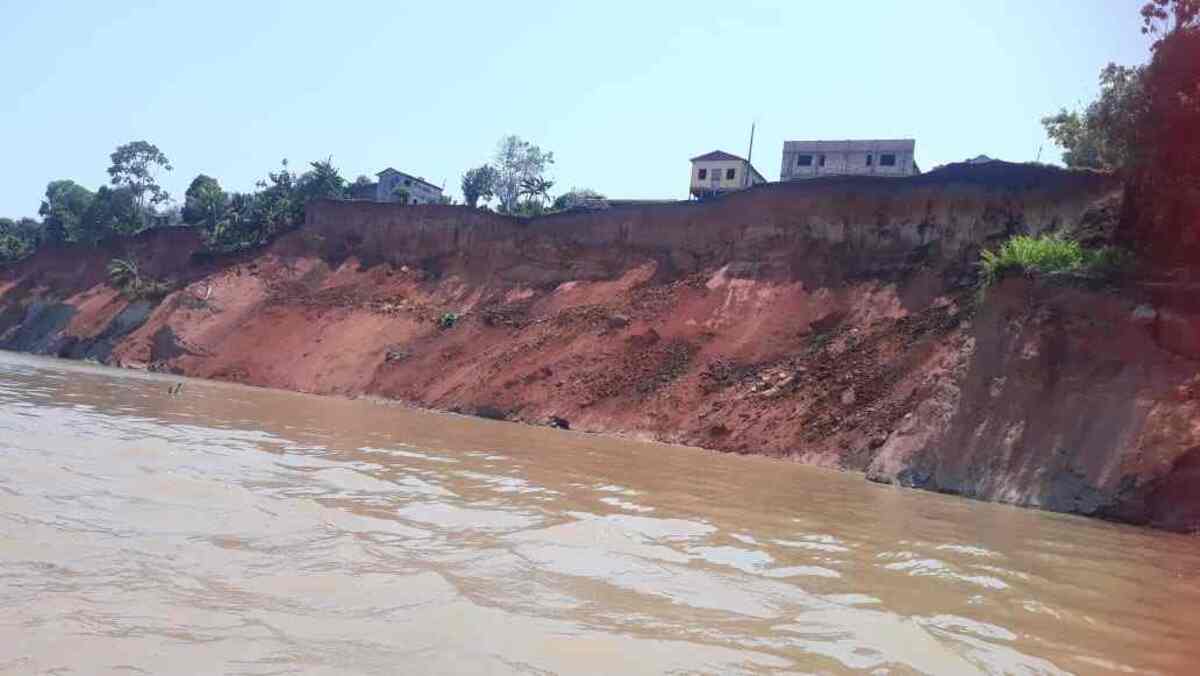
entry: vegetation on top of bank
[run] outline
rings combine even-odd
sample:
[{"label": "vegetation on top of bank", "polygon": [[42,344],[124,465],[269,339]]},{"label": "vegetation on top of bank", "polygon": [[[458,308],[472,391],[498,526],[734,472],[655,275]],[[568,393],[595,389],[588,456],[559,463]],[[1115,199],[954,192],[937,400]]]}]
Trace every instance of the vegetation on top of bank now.
[{"label": "vegetation on top of bank", "polygon": [[1110,246],[1089,249],[1072,240],[1055,235],[1048,234],[1036,237],[1025,235],[1014,236],[1006,241],[996,250],[985,250],[981,252],[980,269],[980,284],[983,289],[990,287],[1007,275],[1019,272],[1049,274],[1072,274],[1106,280],[1113,279],[1132,264],[1131,255],[1125,250]]},{"label": "vegetation on top of bank", "polygon": [[245,193],[224,191],[216,179],[200,173],[189,185],[182,205],[172,205],[170,195],[158,182],[161,174],[174,170],[167,156],[156,146],[140,139],[117,147],[110,156],[110,183],[93,191],[67,178],[49,182],[37,214],[42,218],[0,219],[0,262],[21,259],[43,245],[74,244],[94,246],[109,238],[134,235],[150,229],[187,225],[197,226],[205,235],[210,250],[217,252],[238,251],[263,244],[279,233],[301,224],[306,202],[314,198],[346,196],[347,184],[329,159],[311,163],[309,171],[294,173],[284,159],[281,168],[256,184],[256,190]]},{"label": "vegetation on top of bank", "polygon": [[[110,184],[91,190],[69,179],[50,180],[37,213],[42,218],[0,219],[0,263],[28,257],[40,246],[66,243],[93,246],[108,238],[132,235],[155,228],[189,225],[198,228],[205,236],[209,252],[228,253],[259,247],[303,222],[306,203],[321,198],[345,199],[360,192],[372,179],[362,175],[353,183],[347,182],[330,158],[312,162],[304,172],[294,171],[285,158],[277,171],[270,171],[248,192],[226,191],[215,177],[200,173],[189,183],[182,204],[174,203],[159,181],[162,175],[174,169],[165,153],[153,144],[140,139],[117,147],[110,156]],[[550,194],[555,184],[545,173],[554,160],[554,154],[511,134],[500,139],[493,162],[470,170],[462,176],[462,189],[468,207],[484,208],[494,198],[501,213],[528,216],[575,208],[602,196],[587,188],[576,188],[555,197]],[[444,203],[454,203],[446,196]]]}]

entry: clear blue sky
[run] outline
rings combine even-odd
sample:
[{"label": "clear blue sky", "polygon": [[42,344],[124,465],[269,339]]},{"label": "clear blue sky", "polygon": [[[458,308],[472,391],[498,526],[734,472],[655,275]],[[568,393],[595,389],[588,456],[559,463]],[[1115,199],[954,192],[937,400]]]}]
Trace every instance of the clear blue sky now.
[{"label": "clear blue sky", "polygon": [[1059,159],[1037,122],[1041,116],[1092,98],[1102,64],[1145,62],[1148,42],[1138,31],[1138,0],[1064,0],[841,2],[671,2],[656,0],[589,2],[375,2],[321,3],[257,1],[160,2],[0,0],[0,151],[0,216],[34,215],[47,181],[67,177],[93,189],[107,181],[108,154],[120,143],[142,138],[156,143],[176,167],[162,182],[177,199],[197,172],[213,175],[228,189],[247,190],[286,156],[296,167],[330,155],[348,179],[389,166],[424,176],[457,194],[461,171],[489,159],[501,134],[516,133],[556,153],[555,187],[588,186],[615,197],[685,197],[689,157],[717,148],[744,154],[751,120],[759,121],[753,161],[770,180],[778,177],[781,145],[785,139],[916,137],[918,163],[924,168],[982,153],[1013,161],[1033,160],[1044,142],[1043,160]]}]

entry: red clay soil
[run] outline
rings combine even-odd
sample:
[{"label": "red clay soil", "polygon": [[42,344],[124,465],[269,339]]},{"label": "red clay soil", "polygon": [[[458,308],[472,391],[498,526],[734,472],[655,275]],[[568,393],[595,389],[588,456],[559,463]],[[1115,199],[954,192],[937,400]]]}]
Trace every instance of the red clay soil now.
[{"label": "red clay soil", "polygon": [[[981,246],[1015,233],[1069,228],[1090,220],[1120,189],[1109,176],[1002,165],[929,174],[917,180],[838,180],[759,188],[712,203],[617,209],[523,221],[457,207],[412,207],[336,201],[310,205],[306,225],[256,253],[218,260],[200,254],[200,239],[188,231],[161,231],[96,249],[46,250],[0,274],[0,347],[99,360],[109,363],[316,393],[388,397],[438,409],[778,457],[866,472],[871,479],[1183,530],[1200,528],[1200,339],[1193,330],[1200,312],[1155,289],[1088,290],[1076,280],[1008,280],[979,303],[970,266]],[[103,266],[117,254],[145,261],[144,273],[174,282],[175,290],[159,302],[130,301],[108,285]]]}]

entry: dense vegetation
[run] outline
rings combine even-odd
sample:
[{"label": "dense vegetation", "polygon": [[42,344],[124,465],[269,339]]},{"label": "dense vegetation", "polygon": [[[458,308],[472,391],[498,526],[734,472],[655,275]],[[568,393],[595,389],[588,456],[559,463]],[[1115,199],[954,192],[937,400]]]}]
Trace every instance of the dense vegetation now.
[{"label": "dense vegetation", "polygon": [[466,205],[473,208],[484,207],[495,197],[499,213],[523,216],[535,216],[550,212],[567,210],[585,206],[589,200],[601,200],[605,197],[592,189],[576,188],[552,198],[550,191],[556,183],[546,177],[547,170],[554,162],[554,154],[514,135],[507,135],[499,141],[492,163],[473,168],[464,173],[461,179],[461,188]]},{"label": "dense vegetation", "polygon": [[[157,146],[145,141],[134,141],[116,148],[110,156],[110,184],[91,190],[68,179],[50,180],[38,211],[41,220],[0,218],[0,262],[22,259],[42,245],[69,243],[95,245],[109,237],[132,235],[151,228],[188,225],[201,229],[212,252],[231,252],[257,247],[303,222],[305,204],[312,199],[374,196],[374,184],[367,176],[359,176],[353,184],[346,181],[330,159],[312,162],[302,174],[291,170],[286,159],[277,171],[270,172],[249,192],[226,191],[216,178],[201,173],[190,182],[181,205],[173,206],[170,195],[159,184],[159,175],[173,170],[169,159]],[[603,197],[589,189],[574,189],[553,199],[550,192],[555,182],[546,178],[546,170],[554,161],[553,154],[512,134],[500,140],[493,163],[468,170],[462,177],[462,189],[467,206],[487,208],[487,203],[495,197],[500,212],[527,216],[579,207],[588,200]]]},{"label": "dense vegetation", "polygon": [[42,219],[0,219],[0,261],[20,259],[42,245],[69,243],[93,245],[113,236],[131,235],[152,228],[185,224],[200,227],[213,251],[232,251],[260,245],[280,232],[298,225],[303,219],[304,203],[317,197],[345,197],[347,185],[329,159],[311,163],[310,170],[300,174],[291,171],[285,159],[279,171],[271,172],[249,193],[225,192],[216,179],[202,174],[194,178],[186,192],[182,207],[170,207],[170,195],[158,184],[159,173],[173,170],[167,156],[152,143],[136,141],[118,147],[110,156],[110,184],[92,191],[66,178],[49,182],[38,212]]},{"label": "dense vegetation", "polygon": [[1109,169],[1124,175],[1127,188],[1126,211],[1118,236],[1119,242],[1132,248],[1154,268],[1200,265],[1200,0],[1150,0],[1141,8],[1142,33],[1154,36],[1149,64],[1133,67],[1109,64],[1101,71],[1099,97],[1081,111],[1067,111],[1042,119],[1049,136],[1064,149],[1064,160],[1069,166]]},{"label": "dense vegetation", "polygon": [[1041,119],[1049,138],[1064,149],[1063,162],[1071,167],[1130,170],[1152,163],[1166,151],[1162,130],[1155,127],[1155,123],[1197,121],[1200,110],[1200,63],[1190,57],[1195,55],[1193,44],[1200,38],[1200,0],[1150,0],[1141,9],[1142,33],[1159,37],[1151,47],[1151,62],[1145,65],[1127,66],[1109,63],[1099,73],[1099,97],[1079,111],[1060,110],[1057,114]]}]

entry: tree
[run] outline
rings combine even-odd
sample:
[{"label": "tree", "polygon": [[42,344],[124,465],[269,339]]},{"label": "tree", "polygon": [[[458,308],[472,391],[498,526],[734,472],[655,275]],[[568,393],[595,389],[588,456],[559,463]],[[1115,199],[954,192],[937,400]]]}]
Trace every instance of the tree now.
[{"label": "tree", "polygon": [[300,176],[296,183],[296,189],[301,206],[300,217],[303,217],[303,204],[310,200],[324,198],[340,199],[345,197],[346,191],[346,181],[332,164],[332,158],[310,163],[311,170]]},{"label": "tree", "polygon": [[43,219],[43,239],[48,242],[55,243],[67,241],[79,241],[85,215],[94,197],[93,193],[73,181],[64,179],[50,182],[47,186],[45,196],[37,212]]},{"label": "tree", "polygon": [[228,198],[216,179],[200,173],[193,180],[185,193],[185,201],[181,215],[184,223],[201,226],[210,231],[215,230],[220,220],[224,217]]},{"label": "tree", "polygon": [[257,228],[259,232],[258,242],[266,241],[276,233],[290,228],[303,218],[303,201],[299,198],[296,187],[297,179],[294,173],[289,170],[287,158],[281,160],[281,169],[277,172],[269,172],[267,180],[261,180],[256,184],[260,191],[254,195],[252,212],[246,220]]},{"label": "tree", "polygon": [[543,151],[537,146],[513,134],[502,138],[498,145],[495,160],[497,175],[495,186],[495,194],[500,202],[500,211],[511,212],[516,209],[518,200],[522,194],[522,182],[542,177],[547,166],[554,162],[553,153]]},{"label": "tree", "polygon": [[498,173],[495,168],[488,164],[484,164],[479,167],[470,169],[463,174],[461,185],[465,204],[472,208],[476,208],[480,200],[487,202],[495,196],[496,185],[498,178]]},{"label": "tree", "polygon": [[87,243],[94,243],[114,234],[132,234],[141,229],[143,222],[142,217],[143,213],[139,209],[132,189],[125,187],[113,189],[103,185],[97,190],[86,211],[76,241]]},{"label": "tree", "polygon": [[566,210],[586,205],[589,201],[604,200],[605,196],[597,191],[586,188],[572,188],[571,190],[558,196],[553,203],[552,208],[559,211]]},{"label": "tree", "polygon": [[549,191],[555,183],[540,176],[536,176],[522,180],[520,193],[526,196],[530,204],[535,203],[540,207],[546,202],[551,202]]},{"label": "tree", "polygon": [[1195,2],[1150,3],[1174,20],[1174,24],[1153,46],[1153,56],[1143,75],[1145,111],[1139,126],[1139,161],[1127,183],[1128,210],[1121,226],[1121,238],[1139,251],[1146,266],[1158,269],[1179,265],[1195,269],[1200,266],[1200,134],[1196,134],[1200,126],[1200,21]]},{"label": "tree", "polygon": [[1126,67],[1110,63],[1100,72],[1100,96],[1081,112],[1062,110],[1057,114],[1043,118],[1042,123],[1050,139],[1064,149],[1063,162],[1071,167],[1123,169],[1131,166],[1140,147],[1138,139],[1146,109],[1145,84],[1145,67]]},{"label": "tree", "polygon": [[136,222],[139,226],[144,224],[147,213],[152,211],[155,206],[169,199],[169,194],[158,185],[156,174],[158,170],[172,171],[172,167],[167,157],[154,145],[143,140],[128,143],[118,147],[110,156],[112,164],[108,169],[112,185],[127,188],[135,206]]},{"label": "tree", "polygon": [[1143,25],[1141,30],[1143,34],[1161,34],[1165,37],[1191,27],[1195,27],[1200,20],[1200,0],[1151,0],[1144,4],[1140,11]]},{"label": "tree", "polygon": [[33,252],[40,243],[42,232],[42,225],[32,218],[23,218],[16,220],[5,218],[0,218],[0,262],[7,262],[20,259]]},{"label": "tree", "polygon": [[359,175],[352,184],[347,187],[347,195],[353,199],[374,199],[376,195],[376,191],[377,187],[376,182],[366,175]]},{"label": "tree", "polygon": [[228,202],[223,218],[210,230],[206,228],[205,233],[209,248],[218,251],[236,251],[252,247],[260,243],[263,237],[261,224],[257,219],[256,195],[243,193],[234,193],[228,196]]}]

